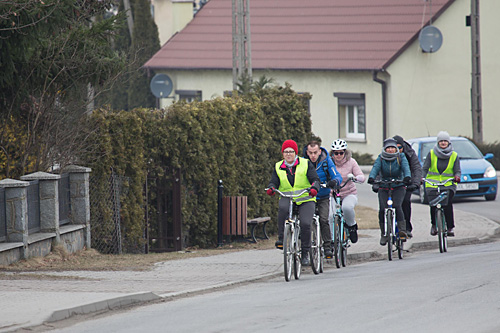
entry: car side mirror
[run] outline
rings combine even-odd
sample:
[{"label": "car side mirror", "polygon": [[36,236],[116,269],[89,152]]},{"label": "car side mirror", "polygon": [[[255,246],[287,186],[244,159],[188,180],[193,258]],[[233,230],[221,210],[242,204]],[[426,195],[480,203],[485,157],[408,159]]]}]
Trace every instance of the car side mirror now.
[{"label": "car side mirror", "polygon": [[493,159],[494,158],[494,154],[490,153],[486,153],[488,154],[484,155],[484,159],[487,160]]}]

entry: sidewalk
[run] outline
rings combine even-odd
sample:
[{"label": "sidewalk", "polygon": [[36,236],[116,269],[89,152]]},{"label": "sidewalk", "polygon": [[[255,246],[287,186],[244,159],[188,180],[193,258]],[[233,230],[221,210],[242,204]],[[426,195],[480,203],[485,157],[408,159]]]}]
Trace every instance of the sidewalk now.
[{"label": "sidewalk", "polygon": [[[144,272],[126,271],[78,271],[31,273],[47,276],[48,279],[0,280],[0,332],[7,332],[68,318],[73,315],[109,310],[123,306],[189,294],[261,279],[267,277],[279,276],[283,274],[282,261],[282,252],[275,249],[269,250],[253,250],[230,253],[207,257],[193,258],[157,263],[153,270]],[[500,226],[496,223],[480,216],[455,209],[456,229],[456,237],[449,239],[449,246],[453,246],[486,239],[500,231]],[[413,214],[414,238],[407,242],[406,249],[433,248],[438,252],[437,238],[429,235],[429,207],[413,203]],[[348,259],[366,259],[372,257],[387,258],[386,247],[379,246],[379,230],[360,230],[358,242],[348,249]],[[372,208],[377,208],[376,195],[366,200],[363,196],[363,204]],[[311,269],[307,267],[302,278],[314,278],[308,275]],[[334,264],[326,264],[326,271],[334,269]]]}]

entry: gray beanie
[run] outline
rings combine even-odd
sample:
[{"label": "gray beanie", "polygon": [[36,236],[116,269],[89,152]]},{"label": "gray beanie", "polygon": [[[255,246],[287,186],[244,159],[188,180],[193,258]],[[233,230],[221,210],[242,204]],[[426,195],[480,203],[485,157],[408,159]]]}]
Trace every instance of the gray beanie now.
[{"label": "gray beanie", "polygon": [[445,131],[440,131],[437,136],[437,142],[442,141],[446,141],[451,142],[450,135]]},{"label": "gray beanie", "polygon": [[389,139],[385,139],[383,143],[383,147],[384,151],[387,147],[395,147],[397,150],[397,141],[393,138],[387,138]]}]

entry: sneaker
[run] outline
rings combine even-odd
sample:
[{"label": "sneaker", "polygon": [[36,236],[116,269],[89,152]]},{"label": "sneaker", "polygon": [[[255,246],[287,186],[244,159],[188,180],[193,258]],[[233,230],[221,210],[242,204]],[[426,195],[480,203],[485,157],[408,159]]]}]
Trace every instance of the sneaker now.
[{"label": "sneaker", "polygon": [[400,230],[399,231],[399,237],[401,240],[401,241],[405,242],[407,239],[407,235],[406,231]]},{"label": "sneaker", "polygon": [[283,249],[283,241],[279,239],[275,242],[275,247],[278,249]]},{"label": "sneaker", "polygon": [[409,239],[413,237],[412,232],[407,230],[406,233],[407,238]]},{"label": "sneaker", "polygon": [[388,241],[386,236],[381,236],[380,241],[380,245],[384,246],[387,244],[387,240]]},{"label": "sneaker", "polygon": [[304,256],[301,261],[302,266],[310,266],[310,261],[309,256]]},{"label": "sneaker", "polygon": [[330,249],[325,249],[325,258],[328,259],[332,259],[333,257],[333,251]]},{"label": "sneaker", "polygon": [[432,225],[431,227],[430,234],[431,236],[435,236],[437,235],[437,231],[436,226]]},{"label": "sneaker", "polygon": [[447,236],[452,237],[456,236],[455,235],[454,230],[454,228],[450,228],[447,232]]},{"label": "sneaker", "polygon": [[349,227],[349,237],[351,241],[353,244],[357,242],[358,240],[358,236],[357,231],[358,227],[356,223],[355,225]]}]

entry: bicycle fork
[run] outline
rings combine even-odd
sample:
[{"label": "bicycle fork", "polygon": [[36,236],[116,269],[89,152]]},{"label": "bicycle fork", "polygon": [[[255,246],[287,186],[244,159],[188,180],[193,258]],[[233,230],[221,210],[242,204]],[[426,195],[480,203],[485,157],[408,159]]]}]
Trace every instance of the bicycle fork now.
[{"label": "bicycle fork", "polygon": [[[388,237],[392,234],[394,237],[397,233],[397,227],[395,221],[395,209],[391,206],[393,205],[393,201],[391,196],[389,196],[387,202],[387,204],[388,208],[386,208],[385,215],[385,237]],[[391,218],[393,219],[389,222],[387,218],[387,213],[389,210],[392,211]],[[389,223],[391,223],[390,228],[391,228],[391,232],[389,232]],[[388,240],[391,241],[393,240]]]}]

